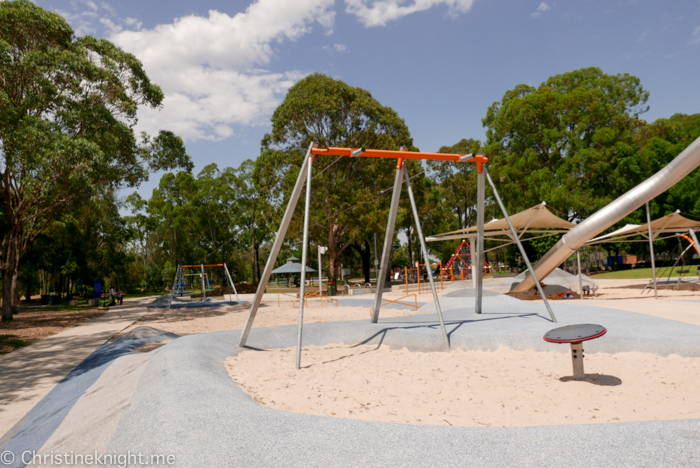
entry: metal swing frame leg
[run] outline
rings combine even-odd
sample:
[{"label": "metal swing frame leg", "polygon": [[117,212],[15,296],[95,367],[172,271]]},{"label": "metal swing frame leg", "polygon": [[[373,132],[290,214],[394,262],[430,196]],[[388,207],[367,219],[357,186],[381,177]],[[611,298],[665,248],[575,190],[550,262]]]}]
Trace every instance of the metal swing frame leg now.
[{"label": "metal swing frame leg", "polygon": [[419,215],[410,183],[410,179],[405,163],[401,171],[403,172],[412,209],[416,228],[416,232],[419,238],[424,259],[425,259],[428,276],[437,313],[439,320],[444,341],[446,349],[450,349],[450,344],[445,325],[440,304],[433,277],[425,241],[422,230]]},{"label": "metal swing frame leg", "polygon": [[173,296],[179,275],[180,269],[180,265],[177,265],[176,272],[172,288],[171,289],[169,304],[168,305],[168,309],[171,309],[172,302],[174,296]]},{"label": "metal swing frame leg", "polygon": [[304,307],[306,300],[305,292],[307,260],[308,254],[309,221],[311,192],[312,170],[313,156],[310,155],[307,164],[307,176],[304,220],[303,241],[301,267],[301,278],[299,304],[298,331],[296,359],[296,369],[300,371],[302,344],[303,320]]},{"label": "metal swing frame leg", "polygon": [[[485,202],[485,178],[482,170],[478,170],[477,177],[477,229],[476,258],[476,266],[473,270],[474,278],[474,285],[476,294],[475,305],[475,314],[482,314],[483,294],[483,270],[484,230],[484,220],[485,216],[484,212]],[[479,169],[484,165],[478,162]]]},{"label": "metal swing frame leg", "polygon": [[371,323],[378,323],[379,313],[382,300],[382,295],[385,284],[390,261],[396,219],[397,215],[401,189],[403,180],[402,167],[402,160],[397,160],[397,167],[390,206],[390,208],[382,254],[381,264],[377,280],[377,289],[371,319]]},{"label": "metal swing frame leg", "polygon": [[308,167],[311,161],[311,151],[314,146],[314,143],[310,144],[305,157],[296,182],[279,228],[259,284],[244,328],[242,332],[238,345],[241,347],[245,346],[248,338],[265,290],[283,243],[295,209],[305,184]]},{"label": "metal swing frame leg", "polygon": [[557,323],[557,320],[553,312],[540,283],[525,251],[518,235],[510,219],[505,207],[485,165],[483,167],[483,171],[493,191],[494,196],[505,218],[522,256],[534,280],[539,293],[551,318],[552,322]]}]

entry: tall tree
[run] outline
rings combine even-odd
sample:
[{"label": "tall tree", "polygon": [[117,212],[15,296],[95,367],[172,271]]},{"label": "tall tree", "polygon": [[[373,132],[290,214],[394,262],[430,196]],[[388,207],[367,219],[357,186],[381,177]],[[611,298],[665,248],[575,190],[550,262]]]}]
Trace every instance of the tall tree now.
[{"label": "tall tree", "polygon": [[[291,179],[298,174],[305,148],[313,141],[324,147],[362,147],[394,150],[411,146],[412,141],[406,124],[393,109],[383,106],[367,91],[321,74],[313,74],[296,83],[289,91],[283,103],[277,108],[272,117],[272,132],[263,139],[263,148],[278,145],[291,168],[287,173],[287,188],[291,185]],[[339,271],[339,256],[352,242],[365,243],[363,238],[368,228],[380,229],[377,220],[386,218],[378,215],[385,209],[390,192],[384,190],[391,187],[395,168],[395,161],[382,159],[337,157],[319,157],[314,164],[316,174],[312,186],[314,237],[320,242],[327,243],[330,263],[329,280],[336,281]]]},{"label": "tall tree", "polygon": [[253,283],[258,282],[261,275],[261,271],[259,255],[261,246],[274,234],[276,228],[275,223],[270,221],[276,218],[276,213],[282,202],[281,187],[283,175],[280,170],[279,157],[275,151],[267,149],[255,160],[245,160],[236,171],[236,176],[234,182],[237,202],[236,211],[237,215],[236,220],[245,236],[250,242],[250,260]]},{"label": "tall tree", "polygon": [[162,132],[154,139],[145,137],[139,142],[134,134],[137,108],[142,105],[158,108],[163,98],[163,92],[148,79],[140,63],[133,55],[123,52],[108,41],[86,36],[78,38],[64,19],[25,0],[0,2],[0,169],[2,173],[0,184],[7,226],[1,244],[3,284],[3,320],[11,320],[16,305],[19,264],[31,243],[70,204],[90,199],[99,190],[135,186],[147,178],[149,170],[191,165],[181,140],[170,132]]},{"label": "tall tree", "polygon": [[490,106],[482,122],[487,128],[487,152],[493,163],[492,170],[502,192],[508,194],[506,200],[513,210],[524,209],[545,200],[559,211],[568,213],[570,219],[586,217],[611,201],[615,196],[628,188],[631,175],[628,171],[637,165],[638,154],[633,138],[642,123],[638,116],[647,110],[648,91],[644,90],[638,78],[627,74],[609,75],[596,68],[587,68],[551,77],[537,88],[522,84],[505,93],[502,99]]}]

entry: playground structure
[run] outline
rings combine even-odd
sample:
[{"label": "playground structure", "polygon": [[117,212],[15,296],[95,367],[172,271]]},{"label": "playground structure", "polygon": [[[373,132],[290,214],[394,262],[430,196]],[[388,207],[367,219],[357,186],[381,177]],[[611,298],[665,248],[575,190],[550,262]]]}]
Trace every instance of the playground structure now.
[{"label": "playground structure", "polygon": [[[481,265],[483,261],[485,186],[487,179],[492,189],[495,197],[524,260],[530,268],[530,262],[485,165],[488,160],[484,155],[410,152],[405,148],[400,151],[378,150],[362,148],[319,148],[317,144],[311,143],[304,158],[299,174],[269,256],[244,328],[238,346],[245,346],[264,292],[283,242],[293,214],[305,184],[306,188],[302,252],[302,277],[305,277],[308,247],[310,201],[313,161],[317,155],[330,155],[352,157],[368,157],[397,159],[397,163],[389,214],[371,321],[377,324],[382,303],[382,292],[385,286],[387,272],[389,268],[391,250],[402,184],[405,179],[407,189],[416,227],[416,232],[420,241],[423,258],[429,259],[408,172],[403,162],[406,159],[445,161],[464,163],[477,163],[477,223],[476,264]],[[428,276],[444,342],[445,348],[449,350],[449,341],[431,269],[427,268]],[[296,362],[296,370],[300,369],[303,325],[303,313],[305,301],[300,301],[298,327]],[[475,313],[482,313],[482,275],[475,275],[476,293]],[[538,290],[553,322],[557,322],[538,280],[537,283]],[[305,283],[301,282],[300,297],[305,297]]]},{"label": "playground structure", "polygon": [[[470,280],[471,276],[470,272],[472,268],[471,255],[472,257],[470,244],[465,240],[462,241],[448,262],[443,267],[441,264],[441,272],[449,277],[451,281],[455,281],[455,266],[461,281],[465,278]],[[484,267],[482,267],[482,273],[486,267],[486,272],[490,272],[492,266],[485,260],[483,260]]]},{"label": "playground structure", "polygon": [[[302,276],[305,276],[308,245],[310,198],[313,160],[319,155],[391,158],[398,160],[379,275],[371,322],[377,324],[388,267],[402,183],[405,179],[423,256],[428,257],[419,217],[410,183],[410,178],[403,161],[409,159],[477,163],[477,198],[476,261],[471,265],[482,265],[484,249],[484,223],[485,183],[489,182],[495,200],[504,216],[503,220],[520,252],[528,270],[524,280],[512,289],[511,293],[524,293],[536,287],[553,323],[557,321],[544,292],[540,281],[573,254],[577,254],[579,273],[581,270],[579,248],[591,239],[649,201],[676,184],[700,164],[700,138],[698,138],[661,171],[631,190],[568,231],[562,238],[533,268],[522,245],[519,234],[511,220],[485,164],[488,160],[484,155],[428,153],[402,151],[370,150],[363,148],[319,148],[314,142],[309,146],[275,240],[238,345],[245,346],[271,272],[280,250],[302,191],[306,183],[302,260]],[[427,270],[445,347],[449,350],[449,342],[431,270]],[[482,275],[474,275],[475,299],[475,313],[482,313],[483,291]],[[304,301],[300,301],[297,340],[296,368],[300,369]],[[300,297],[305,297],[305,285],[302,281]]]},{"label": "playground structure", "polygon": [[[692,238],[680,233],[676,233],[679,243],[679,253],[673,265],[668,270],[668,276],[665,283],[667,287],[671,285],[671,277],[679,263],[683,261],[683,265],[679,271],[678,269],[679,276],[676,283],[676,287],[682,283],[684,275],[690,272],[690,268],[683,268],[686,266],[684,261],[685,255],[692,247],[700,254],[700,249],[697,243],[694,239],[696,237],[693,229],[689,229],[689,233],[691,234]],[[645,288],[642,292],[643,293],[652,288],[652,282],[655,289],[657,286],[656,277]],[[684,250],[683,248],[681,238],[686,240],[690,243]]]},{"label": "playground structure", "polygon": [[[689,241],[691,246],[699,246],[694,229],[700,229],[700,221],[695,221],[681,216],[679,210],[651,222],[649,205],[647,201],[646,206],[647,223],[643,225],[637,225],[629,224],[611,233],[589,240],[586,245],[595,245],[603,243],[630,242],[649,242],[649,247],[652,269],[652,279],[643,292],[653,287],[655,294],[655,298],[658,298],[657,275],[655,263],[655,256],[653,242],[658,239],[669,239],[680,235]],[[687,231],[691,237],[681,234]],[[642,239],[633,239],[636,237],[642,237]],[[669,272],[673,272],[674,266]]]},{"label": "playground structure", "polygon": [[[505,218],[492,220],[484,225],[483,236],[498,244],[494,247],[484,250],[484,253],[502,248],[516,243],[516,237],[521,241],[530,241],[568,232],[575,224],[560,218],[547,209],[545,201],[539,204],[510,216],[510,222],[516,230],[511,232],[508,222]],[[475,260],[474,255],[468,257],[471,250],[470,246],[476,244],[478,235],[478,226],[474,226],[463,229],[435,235],[428,237],[425,241],[430,242],[461,239],[461,243],[451,260],[446,266],[449,275],[452,271],[455,263],[458,267],[457,271],[461,279],[465,276],[472,277],[476,276]],[[489,264],[484,260],[484,266],[491,269]],[[465,265],[470,267],[472,271],[466,270]]]},{"label": "playground structure", "polygon": [[[168,308],[171,308],[174,297],[178,295],[191,294],[195,293],[194,284],[185,281],[185,278],[191,277],[193,278],[200,277],[202,299],[199,301],[203,304],[206,300],[206,295],[207,291],[212,291],[208,273],[205,272],[205,268],[223,268],[225,273],[225,277],[229,284],[236,298],[236,302],[240,302],[236,289],[225,262],[220,264],[181,265],[177,265],[175,278],[171,289]],[[185,269],[199,269],[199,273],[185,273]],[[222,284],[222,293],[225,299],[226,295]],[[186,287],[191,287],[191,291],[186,291]]]},{"label": "playground structure", "polygon": [[[700,165],[700,138],[697,138],[672,161],[653,176],[621,196],[573,228],[551,249],[540,260],[521,283],[514,288],[512,292],[527,292],[539,283],[538,278],[545,277],[574,253],[578,254],[578,250],[590,240],[643,205],[647,203],[647,219],[651,236],[648,202],[675,185]],[[652,269],[655,278],[655,267],[652,261]],[[653,260],[653,245],[651,247]]]},{"label": "playground structure", "polygon": [[[174,293],[177,296],[182,296],[186,294],[190,294],[194,293],[194,286],[184,280],[187,277],[200,277],[201,273],[184,274],[184,268],[193,267],[196,266],[180,266],[179,269],[179,275],[177,283],[177,287]],[[205,284],[202,285],[202,291],[211,291],[211,287],[208,273],[205,273]],[[187,290],[190,286],[191,290],[187,291]]]}]

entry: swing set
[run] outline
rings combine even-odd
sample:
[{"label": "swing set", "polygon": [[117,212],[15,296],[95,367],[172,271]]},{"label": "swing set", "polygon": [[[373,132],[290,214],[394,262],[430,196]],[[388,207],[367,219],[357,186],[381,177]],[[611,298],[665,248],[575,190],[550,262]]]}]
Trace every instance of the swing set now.
[{"label": "swing set", "polygon": [[[416,233],[420,241],[423,258],[429,259],[407,168],[404,162],[409,159],[438,161],[458,163],[472,163],[476,164],[477,182],[477,221],[476,264],[480,265],[483,261],[485,185],[487,181],[514,237],[523,258],[532,273],[532,268],[526,253],[513,226],[486,166],[488,159],[485,155],[409,152],[407,148],[397,151],[360,148],[320,148],[316,143],[311,143],[305,156],[269,256],[245,325],[240,337],[239,347],[245,346],[272,271],[303,189],[306,184],[302,254],[302,277],[305,277],[309,238],[309,215],[311,199],[312,165],[317,156],[331,155],[355,158],[388,158],[396,160],[396,170],[384,244],[375,297],[371,315],[371,323],[378,323],[386,277],[385,272],[389,272],[395,225],[402,185],[405,182],[416,227]],[[449,350],[449,341],[431,269],[427,271],[445,348]],[[302,345],[304,301],[300,301],[297,339],[296,370],[300,369]],[[482,275],[476,275],[475,282],[476,295],[475,312],[481,314],[483,293],[482,282]],[[533,272],[536,286],[553,322],[556,320],[539,281]],[[305,283],[301,282],[300,297],[305,297]]]},{"label": "swing set", "polygon": [[[186,278],[191,277],[199,277],[201,284],[202,304],[206,299],[206,294],[213,291],[208,274],[204,268],[210,268],[223,267],[226,279],[229,283],[229,285],[236,297],[236,301],[240,302],[237,291],[233,282],[229,271],[225,262],[220,264],[181,265],[178,265],[170,296],[169,308],[171,308],[172,302],[175,296],[195,293],[194,284],[187,281]],[[188,269],[198,269],[201,271],[194,273],[184,273]],[[221,291],[225,298],[223,285],[222,283]]]}]

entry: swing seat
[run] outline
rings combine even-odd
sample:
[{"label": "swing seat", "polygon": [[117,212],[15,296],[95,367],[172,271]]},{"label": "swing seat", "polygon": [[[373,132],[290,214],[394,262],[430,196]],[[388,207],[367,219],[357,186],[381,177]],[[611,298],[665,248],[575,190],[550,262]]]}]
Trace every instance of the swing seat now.
[{"label": "swing seat", "polygon": [[678,270],[677,272],[680,274],[686,274],[690,272],[689,268],[684,270]]}]

